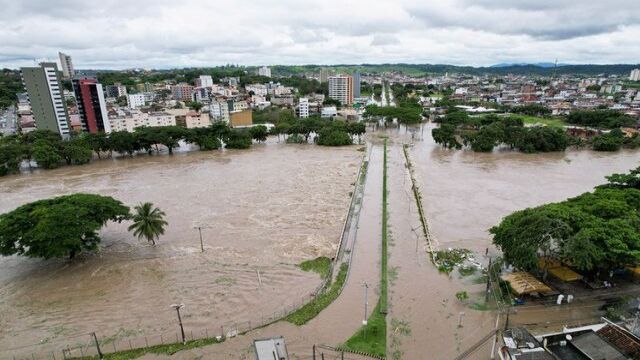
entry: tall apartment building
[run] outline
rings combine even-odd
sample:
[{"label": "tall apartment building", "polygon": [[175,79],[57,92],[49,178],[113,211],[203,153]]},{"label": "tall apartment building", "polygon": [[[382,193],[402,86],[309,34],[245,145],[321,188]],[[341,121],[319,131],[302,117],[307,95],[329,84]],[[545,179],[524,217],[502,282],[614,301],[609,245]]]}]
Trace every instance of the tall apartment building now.
[{"label": "tall apartment building", "polygon": [[309,102],[308,98],[299,98],[299,103],[297,108],[298,112],[298,116],[301,118],[308,118],[309,116]]},{"label": "tall apartment building", "polygon": [[73,90],[75,94],[77,107],[80,118],[82,131],[93,133],[103,132],[110,133],[111,129],[102,86],[95,77],[77,77],[72,80]]},{"label": "tall apartment building", "polygon": [[213,81],[212,76],[208,75],[202,75],[200,76],[195,81],[196,87],[202,87],[209,88],[213,87]]},{"label": "tall apartment building", "polygon": [[336,76],[331,76],[328,78],[329,92],[329,98],[340,101],[341,105],[353,105],[353,77],[348,75],[338,75]]},{"label": "tall apartment building", "polygon": [[227,102],[223,102],[213,101],[209,107],[211,116],[213,121],[223,121],[228,123],[230,119],[229,107]]},{"label": "tall apartment building", "polygon": [[271,70],[269,67],[265,66],[259,68],[258,73],[259,76],[271,77]]},{"label": "tall apartment building", "polygon": [[25,67],[21,69],[23,81],[31,106],[36,127],[39,129],[47,129],[58,133],[65,137],[69,135],[69,114],[64,99],[60,76],[56,63],[43,62],[37,67]]},{"label": "tall apartment building", "polygon": [[129,108],[132,109],[137,109],[144,106],[146,104],[146,100],[147,96],[145,93],[140,93],[136,94],[131,94],[127,95],[127,103]]},{"label": "tall apartment building", "polygon": [[127,91],[126,86],[123,85],[119,83],[115,83],[115,84],[106,86],[106,93],[107,97],[119,98],[120,97],[125,96],[127,95]]},{"label": "tall apartment building", "polygon": [[358,98],[361,97],[361,76],[360,72],[356,70],[353,75],[353,94],[354,98]]},{"label": "tall apartment building", "polygon": [[634,81],[640,81],[640,69],[635,69],[631,71],[630,75],[629,80]]},{"label": "tall apartment building", "polygon": [[321,68],[320,71],[319,77],[320,83],[325,83],[327,82],[330,75],[330,73],[329,69],[325,68]]},{"label": "tall apartment building", "polygon": [[180,83],[182,84],[178,84],[171,87],[172,96],[174,100],[184,101],[188,102],[192,101],[193,86],[190,85],[185,83]]},{"label": "tall apartment building", "polygon": [[59,51],[59,57],[64,79],[68,79],[72,78],[75,74],[71,56],[63,53]]}]

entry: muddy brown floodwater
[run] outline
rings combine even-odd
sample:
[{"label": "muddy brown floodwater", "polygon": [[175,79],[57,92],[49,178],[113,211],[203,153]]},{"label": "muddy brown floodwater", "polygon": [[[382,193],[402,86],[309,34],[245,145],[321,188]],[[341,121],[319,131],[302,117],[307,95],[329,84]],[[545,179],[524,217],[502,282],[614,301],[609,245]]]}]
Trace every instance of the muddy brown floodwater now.
[{"label": "muddy brown floodwater", "polygon": [[[304,301],[321,281],[316,274],[302,271],[295,265],[304,260],[335,253],[362,154],[355,147],[332,149],[315,146],[264,144],[245,151],[198,152],[97,161],[91,164],[0,178],[0,214],[33,200],[77,192],[86,192],[112,196],[130,206],[149,200],[166,212],[169,226],[155,248],[134,238],[126,231],[127,224],[109,224],[102,231],[102,249],[96,254],[84,254],[73,261],[0,257],[0,350],[9,357],[9,349],[19,348],[25,354],[59,348],[63,345],[87,342],[89,332],[96,331],[103,336],[132,337],[176,330],[175,312],[169,309],[171,303],[185,303],[184,322],[192,329],[219,329],[220,325],[259,319],[294,301]],[[196,226],[202,226],[206,252],[202,253]]]},{"label": "muddy brown floodwater", "polygon": [[561,201],[588,191],[592,191],[593,187],[606,182],[605,176],[617,172],[625,172],[640,165],[640,150],[625,150],[610,153],[585,150],[571,150],[555,153],[525,154],[507,150],[490,153],[477,153],[470,151],[447,150],[434,143],[430,133],[433,125],[428,124],[424,131],[424,141],[415,141],[411,153],[424,197],[424,205],[430,221],[432,233],[437,239],[441,247],[466,247],[483,254],[486,247],[490,246],[489,228],[499,223],[502,218],[514,211],[551,202]]},{"label": "muddy brown floodwater", "polygon": [[[433,125],[427,124],[422,132],[417,129],[415,139],[409,152],[423,197],[422,201],[432,234],[441,248],[467,248],[474,251],[476,259],[485,264],[489,259],[483,256],[486,248],[490,249],[489,255],[497,255],[497,250],[492,247],[489,228],[514,211],[579,195],[606,181],[604,177],[615,172],[625,172],[640,165],[640,151],[623,151],[612,153],[601,153],[584,150],[570,150],[563,153],[537,154],[524,154],[506,150],[484,153],[443,149],[432,140],[431,133]],[[406,130],[402,128],[398,130],[386,130],[390,137],[389,154],[389,194],[390,226],[393,244],[390,248],[390,264],[395,280],[391,281],[388,351],[393,358],[414,359],[426,358],[424,352],[429,351],[429,359],[452,359],[487,335],[495,325],[496,312],[474,310],[471,304],[484,302],[484,285],[474,281],[477,276],[463,278],[455,271],[450,276],[439,274],[426,255],[419,219],[402,153],[402,143],[413,143]],[[490,340],[472,354],[468,359],[488,359],[491,347]],[[455,293],[463,290],[469,292],[470,298],[465,305],[456,299]],[[462,315],[464,327],[458,326]],[[403,335],[403,329],[410,331],[410,335]]]}]

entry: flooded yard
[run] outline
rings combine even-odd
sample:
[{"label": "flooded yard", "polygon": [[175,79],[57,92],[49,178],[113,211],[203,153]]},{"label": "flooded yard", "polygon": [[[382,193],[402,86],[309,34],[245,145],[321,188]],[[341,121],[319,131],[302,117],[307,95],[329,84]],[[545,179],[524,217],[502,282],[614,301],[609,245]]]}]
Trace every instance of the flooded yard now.
[{"label": "flooded yard", "polygon": [[[334,149],[311,146],[267,144],[246,151],[198,152],[97,161],[89,165],[69,167],[0,179],[0,212],[4,213],[30,201],[75,192],[85,192],[111,196],[131,206],[148,200],[166,212],[169,225],[165,234],[154,247],[136,239],[126,230],[128,223],[107,225],[102,232],[102,248],[97,254],[84,254],[73,260],[45,260],[10,257],[0,257],[0,349],[10,349],[26,346],[25,351],[59,347],[73,341],[86,342],[88,332],[97,331],[104,336],[137,336],[176,329],[175,313],[168,306],[173,303],[185,303],[184,322],[191,329],[218,329],[220,325],[257,319],[282,309],[283,304],[306,299],[320,282],[318,275],[299,270],[296,265],[304,260],[335,253],[362,154],[353,147]],[[205,250],[202,254],[197,226],[202,226]],[[41,343],[39,348],[28,346]]]}]

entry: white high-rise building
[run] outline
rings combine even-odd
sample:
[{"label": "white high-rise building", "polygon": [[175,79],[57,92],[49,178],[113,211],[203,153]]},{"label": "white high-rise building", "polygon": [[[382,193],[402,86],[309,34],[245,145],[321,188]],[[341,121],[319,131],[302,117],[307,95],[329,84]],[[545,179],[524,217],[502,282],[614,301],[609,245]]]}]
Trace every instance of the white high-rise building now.
[{"label": "white high-rise building", "polygon": [[331,76],[328,78],[329,94],[329,98],[340,101],[341,105],[349,105],[353,104],[353,77],[346,75],[339,75],[337,76]]},{"label": "white high-rise building", "polygon": [[640,81],[640,69],[633,69],[630,74],[629,79],[629,80],[634,81]]},{"label": "white high-rise building", "polygon": [[271,77],[271,70],[269,67],[265,66],[259,68],[258,73],[259,76]]},{"label": "white high-rise building", "polygon": [[230,118],[229,111],[229,105],[225,102],[221,102],[215,101],[210,104],[209,110],[210,108],[210,113],[213,121],[223,121],[228,123]]},{"label": "white high-rise building", "polygon": [[198,87],[209,88],[213,87],[213,81],[212,76],[208,75],[201,75],[196,81],[196,86]]},{"label": "white high-rise building", "polygon": [[73,74],[75,74],[71,56],[63,53],[59,51],[59,57],[64,78],[69,79],[75,75]]},{"label": "white high-rise building", "polygon": [[127,95],[128,107],[131,109],[136,109],[144,106],[145,104],[145,94],[143,93],[140,93],[136,94],[131,94]]},{"label": "white high-rise building", "polygon": [[298,110],[298,116],[301,118],[308,118],[309,116],[309,103],[308,98],[301,98],[299,99]]}]

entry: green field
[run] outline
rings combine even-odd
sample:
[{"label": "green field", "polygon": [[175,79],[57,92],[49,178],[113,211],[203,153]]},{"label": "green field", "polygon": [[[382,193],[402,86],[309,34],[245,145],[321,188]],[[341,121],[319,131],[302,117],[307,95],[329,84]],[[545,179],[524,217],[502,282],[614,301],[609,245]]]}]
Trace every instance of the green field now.
[{"label": "green field", "polygon": [[532,125],[539,124],[547,126],[557,127],[561,127],[567,124],[562,119],[558,118],[550,118],[534,116],[524,115],[517,115],[517,117],[522,118],[526,126],[527,125]]}]

